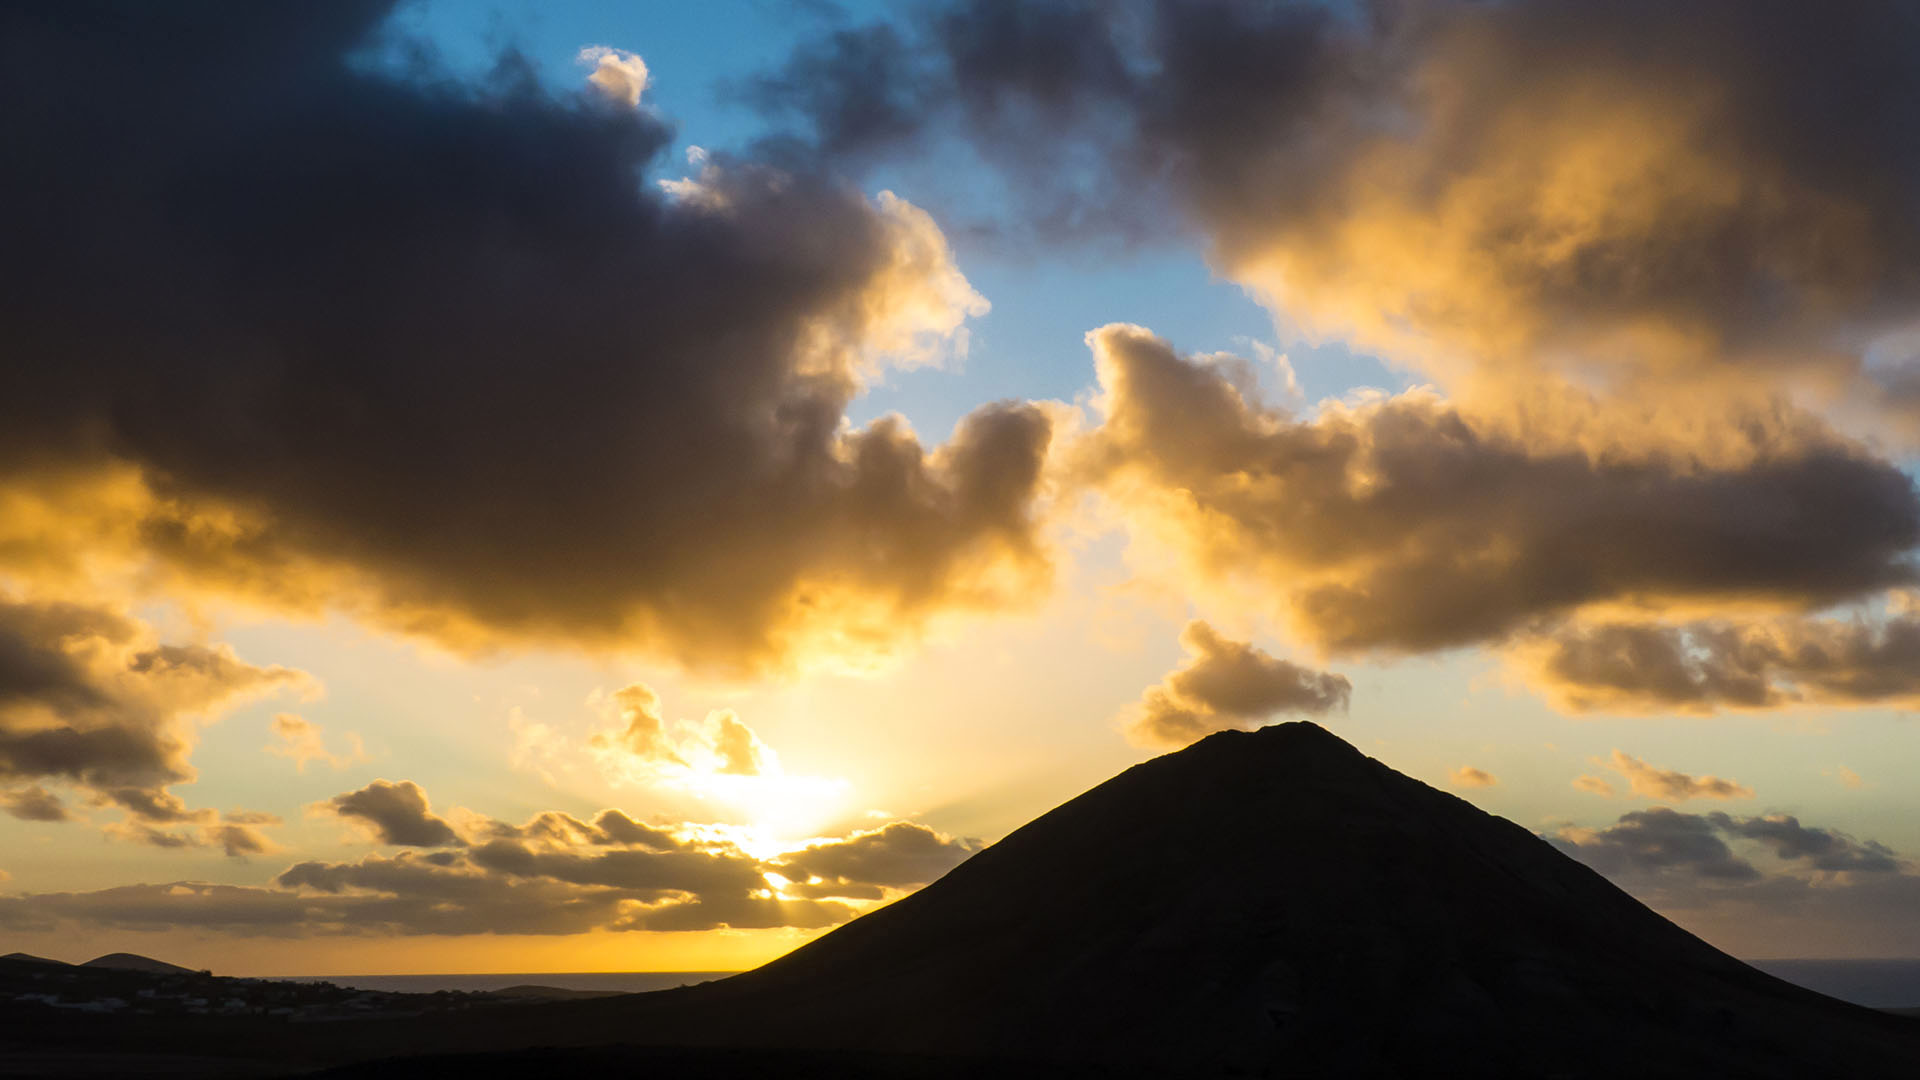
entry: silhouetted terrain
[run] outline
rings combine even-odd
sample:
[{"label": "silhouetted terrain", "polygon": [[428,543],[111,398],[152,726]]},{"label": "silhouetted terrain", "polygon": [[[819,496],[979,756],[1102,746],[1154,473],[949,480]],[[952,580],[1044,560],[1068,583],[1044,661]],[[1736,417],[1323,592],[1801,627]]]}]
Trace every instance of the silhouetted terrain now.
[{"label": "silhouetted terrain", "polygon": [[590,1001],[468,1009],[330,1026],[322,1041],[288,1024],[274,1044],[305,1060],[490,1051],[487,1055],[362,1065],[335,1075],[382,1076],[425,1070],[491,1075],[620,1069],[689,1076],[1243,1075],[1272,1076],[1912,1076],[1920,1065],[1920,1024],[1827,999],[1760,973],[1692,937],[1525,830],[1393,771],[1311,724],[1287,724],[1251,733],[1225,733],[1134,768],[1034,821],[925,889],[755,971],[698,987]]},{"label": "silhouetted terrain", "polygon": [[192,969],[132,953],[109,953],[84,962],[81,967],[143,972],[151,974],[170,975],[189,975],[195,973]]}]

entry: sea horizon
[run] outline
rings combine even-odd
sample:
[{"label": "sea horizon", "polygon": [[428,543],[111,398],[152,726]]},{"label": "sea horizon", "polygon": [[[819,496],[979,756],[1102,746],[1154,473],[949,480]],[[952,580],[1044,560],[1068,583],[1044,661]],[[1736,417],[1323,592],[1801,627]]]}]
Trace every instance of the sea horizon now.
[{"label": "sea horizon", "polygon": [[[371,975],[339,974],[261,977],[297,982],[326,982],[362,990],[416,993],[446,991],[485,992],[525,985],[547,986],[565,990],[640,993],[692,985],[734,975],[740,971],[657,971],[649,972],[512,972],[447,974],[429,973]],[[1780,958],[1742,961],[1766,973],[1811,990],[1852,1003],[1873,1008],[1903,1008],[1920,1006],[1920,958],[1837,959],[1833,958]]]}]

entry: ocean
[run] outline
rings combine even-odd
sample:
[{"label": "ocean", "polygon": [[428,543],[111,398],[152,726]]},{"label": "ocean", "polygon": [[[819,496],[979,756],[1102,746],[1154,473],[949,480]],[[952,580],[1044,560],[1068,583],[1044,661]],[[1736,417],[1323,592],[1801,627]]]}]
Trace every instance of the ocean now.
[{"label": "ocean", "polygon": [[737,972],[614,972],[576,973],[543,972],[537,973],[371,975],[330,975],[286,977],[293,981],[324,981],[356,989],[393,992],[426,993],[441,991],[489,991],[524,985],[534,985],[586,991],[641,992],[675,988],[726,977]]},{"label": "ocean", "polygon": [[1907,1008],[1920,1006],[1920,959],[1837,960],[1833,959],[1748,960],[1750,965],[1779,978],[1836,998],[1875,1008]]},{"label": "ocean", "polygon": [[[305,981],[323,980],[358,989],[405,992],[466,991],[495,990],[517,985],[538,985],[577,990],[639,992],[666,989],[726,977],[734,972],[541,973],[450,974],[302,976]],[[1758,969],[1821,993],[1869,1007],[1920,1007],[1920,959],[1856,960],[1810,959],[1748,961]]]}]

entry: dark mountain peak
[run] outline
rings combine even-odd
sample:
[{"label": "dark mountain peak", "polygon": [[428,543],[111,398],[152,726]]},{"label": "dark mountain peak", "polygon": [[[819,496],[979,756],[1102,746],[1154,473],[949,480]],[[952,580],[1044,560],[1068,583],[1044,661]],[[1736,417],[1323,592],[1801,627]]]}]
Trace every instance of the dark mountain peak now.
[{"label": "dark mountain peak", "polygon": [[1225,730],[1213,733],[1183,749],[1151,760],[1143,765],[1158,765],[1164,768],[1219,769],[1220,758],[1250,758],[1269,768],[1299,771],[1363,767],[1370,759],[1356,748],[1323,727],[1310,721],[1292,721],[1249,730]]},{"label": "dark mountain peak", "polygon": [[1287,746],[1298,751],[1331,753],[1349,757],[1359,755],[1359,750],[1322,726],[1311,721],[1301,720],[1272,724],[1249,730],[1227,729],[1213,733],[1178,751],[1163,755],[1161,759],[1199,756],[1207,752],[1204,748],[1222,745],[1244,747],[1258,746],[1265,749]]}]

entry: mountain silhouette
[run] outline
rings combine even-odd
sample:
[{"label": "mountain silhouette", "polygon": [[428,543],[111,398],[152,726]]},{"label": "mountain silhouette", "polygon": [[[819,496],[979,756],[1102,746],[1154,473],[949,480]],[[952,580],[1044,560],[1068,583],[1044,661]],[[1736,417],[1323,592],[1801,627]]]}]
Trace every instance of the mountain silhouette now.
[{"label": "mountain silhouette", "polygon": [[[687,993],[687,1010],[714,1010],[738,1043],[1129,1065],[1206,1073],[1582,1076],[1618,1072],[1628,1062],[1637,1075],[1913,1075],[1920,1066],[1920,1027],[1799,989],[1748,967],[1695,938],[1526,830],[1388,768],[1312,723],[1221,733],[1133,768],[1028,824],[927,887],[757,970]],[[685,1039],[721,1034],[689,1016],[678,1021]]]},{"label": "mountain silhouette", "polygon": [[83,967],[130,971],[161,975],[176,974],[195,974],[192,969],[136,954],[118,952],[103,955],[84,962],[78,966]]}]

